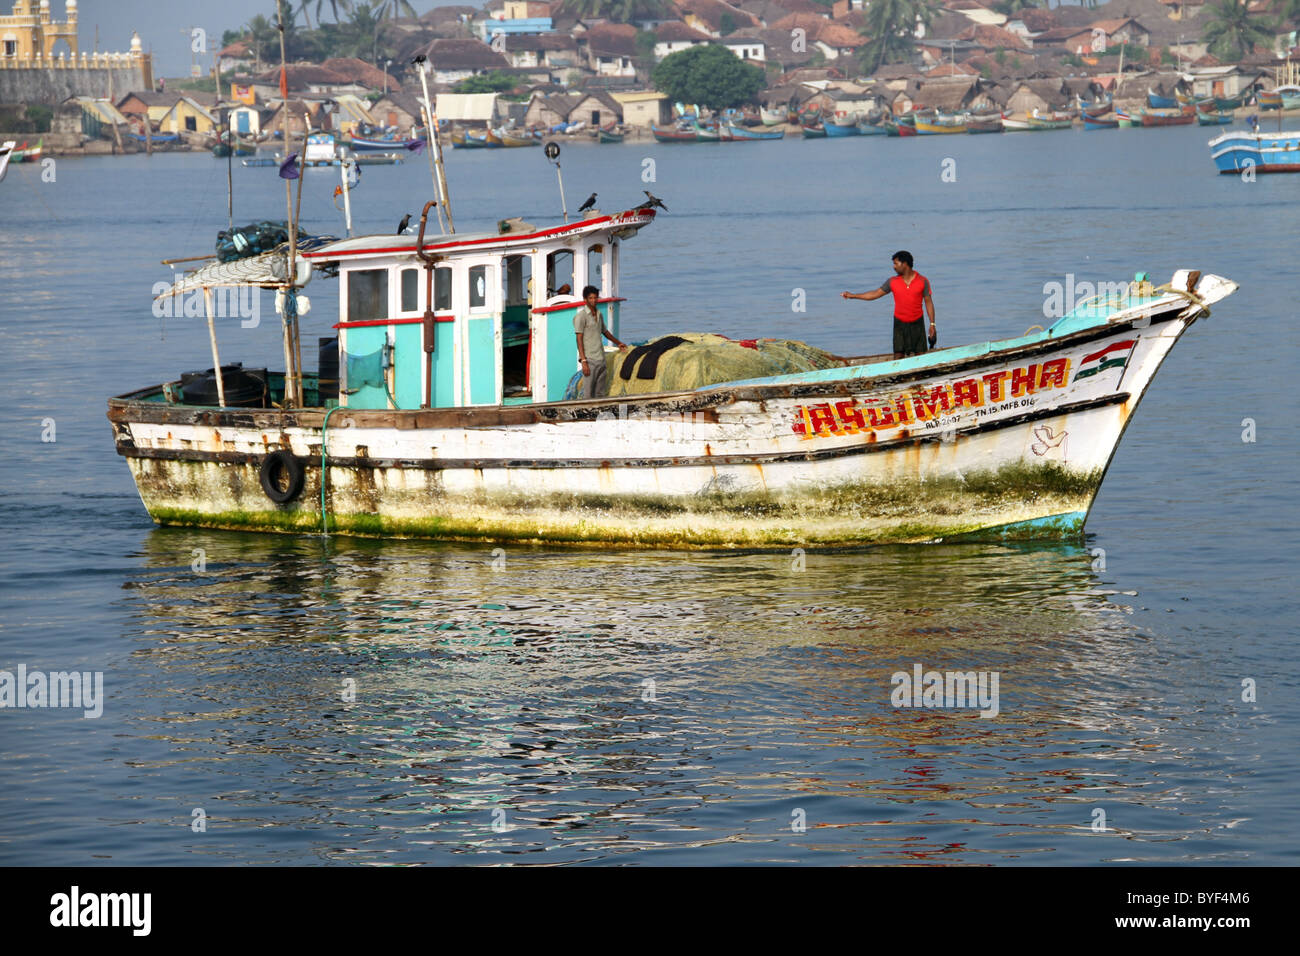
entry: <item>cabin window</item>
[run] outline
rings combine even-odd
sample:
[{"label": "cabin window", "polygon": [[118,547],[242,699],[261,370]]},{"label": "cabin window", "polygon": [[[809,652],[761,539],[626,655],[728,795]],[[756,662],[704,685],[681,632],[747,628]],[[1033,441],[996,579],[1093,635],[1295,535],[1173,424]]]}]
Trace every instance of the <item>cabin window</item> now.
[{"label": "cabin window", "polygon": [[506,306],[529,305],[531,278],[531,258],[526,255],[505,257],[503,301]]},{"label": "cabin window", "polygon": [[452,270],[448,267],[440,267],[435,269],[434,280],[434,294],[435,300],[434,311],[451,311],[452,305]]},{"label": "cabin window", "polygon": [[348,272],[347,290],[348,313],[347,317],[349,321],[358,321],[388,318],[388,269],[373,269],[371,270],[353,270]]},{"label": "cabin window", "polygon": [[484,308],[487,304],[487,265],[473,266],[468,271],[469,285],[469,305],[471,309],[477,309]]},{"label": "cabin window", "polygon": [[401,269],[401,294],[400,311],[406,313],[419,311],[419,290],[420,270],[413,268]]},{"label": "cabin window", "polygon": [[576,295],[577,291],[573,287],[574,253],[570,250],[560,250],[549,255],[547,259],[547,296],[564,295]]},{"label": "cabin window", "polygon": [[587,283],[600,289],[602,297],[606,294],[602,277],[602,265],[604,258],[604,245],[596,244],[589,248],[587,254]]}]

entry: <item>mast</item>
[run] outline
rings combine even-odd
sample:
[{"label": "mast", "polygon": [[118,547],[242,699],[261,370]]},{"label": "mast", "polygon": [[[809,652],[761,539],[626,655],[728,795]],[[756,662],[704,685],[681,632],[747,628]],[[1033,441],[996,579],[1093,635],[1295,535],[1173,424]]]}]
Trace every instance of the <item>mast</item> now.
[{"label": "mast", "polygon": [[[300,374],[294,363],[293,343],[296,338],[296,304],[293,300],[293,290],[296,268],[297,230],[294,212],[294,200],[291,180],[285,179],[289,249],[284,288],[284,305],[283,320],[285,364],[284,405],[289,408],[300,404],[300,394],[297,388]],[[276,0],[276,7],[281,55],[282,103],[282,132],[286,157],[290,149],[289,120],[289,102],[286,78],[286,38],[283,11],[283,0]],[[298,164],[300,178],[304,167],[301,155]]]},{"label": "mast", "polygon": [[[231,123],[231,108],[226,108],[226,139],[230,148],[227,154],[228,216],[228,228],[233,230],[233,169],[234,137]],[[216,93],[216,103],[214,109],[219,113],[221,109],[221,77],[219,53],[214,53],[214,69]],[[217,139],[220,143],[220,133]]]},{"label": "mast", "polygon": [[437,127],[437,118],[429,94],[426,69],[427,60],[418,64],[424,96],[428,144],[433,150],[433,156],[437,171],[437,184],[441,204],[447,215],[449,233],[455,234],[454,225],[447,187],[445,171]]}]

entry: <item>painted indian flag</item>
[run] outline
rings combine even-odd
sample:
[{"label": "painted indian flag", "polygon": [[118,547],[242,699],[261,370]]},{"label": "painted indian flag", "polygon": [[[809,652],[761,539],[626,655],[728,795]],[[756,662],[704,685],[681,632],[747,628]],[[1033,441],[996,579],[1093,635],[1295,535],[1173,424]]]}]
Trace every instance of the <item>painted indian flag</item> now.
[{"label": "painted indian flag", "polygon": [[1074,381],[1090,376],[1111,368],[1125,368],[1136,340],[1131,339],[1113,343],[1098,351],[1085,356],[1080,363]]}]

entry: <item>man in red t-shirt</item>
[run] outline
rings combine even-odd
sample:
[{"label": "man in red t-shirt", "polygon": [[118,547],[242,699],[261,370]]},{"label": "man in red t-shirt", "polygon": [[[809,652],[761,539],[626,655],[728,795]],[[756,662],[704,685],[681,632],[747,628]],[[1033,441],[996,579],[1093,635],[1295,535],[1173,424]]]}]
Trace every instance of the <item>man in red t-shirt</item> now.
[{"label": "man in red t-shirt", "polygon": [[937,341],[937,331],[930,284],[924,276],[913,270],[913,258],[909,251],[899,251],[893,255],[893,265],[896,275],[888,280],[878,289],[863,293],[842,292],[842,298],[872,301],[892,292],[894,299],[893,349],[896,360],[911,355],[923,354],[927,349],[927,336],[922,322],[923,306],[929,317],[928,346],[933,347]]}]

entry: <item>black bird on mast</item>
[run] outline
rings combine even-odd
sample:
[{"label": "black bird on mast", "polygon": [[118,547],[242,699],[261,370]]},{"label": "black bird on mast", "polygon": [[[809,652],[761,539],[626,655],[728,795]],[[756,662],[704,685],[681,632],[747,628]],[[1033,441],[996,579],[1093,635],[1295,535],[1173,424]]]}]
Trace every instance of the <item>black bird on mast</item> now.
[{"label": "black bird on mast", "polygon": [[578,212],[583,212],[595,206],[597,195],[594,191],[583,204],[579,207]]},{"label": "black bird on mast", "polygon": [[407,213],[403,217],[400,222],[397,229],[397,234],[402,235],[408,227],[411,219],[411,214]]},{"label": "black bird on mast", "polygon": [[662,200],[652,194],[647,190],[643,190],[647,198],[645,202],[639,205],[638,208],[660,208],[667,212],[667,207]]}]

